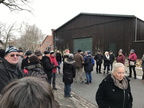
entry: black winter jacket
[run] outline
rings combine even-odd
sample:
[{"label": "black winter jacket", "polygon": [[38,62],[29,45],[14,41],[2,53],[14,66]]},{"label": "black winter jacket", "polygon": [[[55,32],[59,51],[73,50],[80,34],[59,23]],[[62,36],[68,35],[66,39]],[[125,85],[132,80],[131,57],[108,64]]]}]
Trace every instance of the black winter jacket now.
[{"label": "black winter jacket", "polygon": [[54,66],[51,62],[49,57],[45,56],[44,55],[42,59],[42,63],[44,70],[44,72],[49,75],[52,74],[52,70],[54,67]]},{"label": "black winter jacket", "polygon": [[102,54],[96,54],[94,58],[95,59],[97,64],[102,64],[103,56]]},{"label": "black winter jacket", "polygon": [[101,83],[99,86],[98,90],[96,94],[96,100],[99,107],[100,108],[132,108],[132,102],[133,100],[130,87],[129,80],[128,81],[128,88],[125,90],[123,90],[114,85],[114,83],[111,77],[111,74],[109,74]]},{"label": "black winter jacket", "polygon": [[104,62],[104,66],[109,66],[110,64],[110,58],[108,59],[104,54],[103,58]]},{"label": "black winter jacket", "polygon": [[65,84],[69,84],[73,83],[73,79],[75,76],[76,70],[75,65],[75,61],[73,60],[65,59],[63,66],[63,81]]},{"label": "black winter jacket", "polygon": [[62,57],[60,53],[56,53],[56,60],[61,62],[62,61]]},{"label": "black winter jacket", "polygon": [[27,57],[22,60],[21,69],[23,69],[27,66],[29,65],[28,59],[30,58],[28,57]]},{"label": "black winter jacket", "polygon": [[19,64],[13,65],[11,64],[4,59],[3,59],[1,64],[0,62],[0,94],[2,90],[8,83],[9,83],[16,79],[19,79],[23,77],[23,73],[19,66],[17,65]]}]

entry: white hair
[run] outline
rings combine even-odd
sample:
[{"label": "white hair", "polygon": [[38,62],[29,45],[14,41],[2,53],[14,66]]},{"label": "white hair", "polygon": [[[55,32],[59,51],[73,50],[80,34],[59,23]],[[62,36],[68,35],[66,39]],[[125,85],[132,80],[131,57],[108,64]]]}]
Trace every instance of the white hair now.
[{"label": "white hair", "polygon": [[125,71],[125,68],[124,64],[120,63],[114,63],[113,66],[112,73],[116,72],[117,69],[121,67],[124,68]]},{"label": "white hair", "polygon": [[110,53],[107,51],[106,50],[105,55]]}]

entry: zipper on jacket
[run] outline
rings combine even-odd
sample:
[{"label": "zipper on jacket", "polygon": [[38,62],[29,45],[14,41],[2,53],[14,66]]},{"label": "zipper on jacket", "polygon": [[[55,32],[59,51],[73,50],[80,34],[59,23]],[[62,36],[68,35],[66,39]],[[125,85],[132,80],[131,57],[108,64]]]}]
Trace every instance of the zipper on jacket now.
[{"label": "zipper on jacket", "polygon": [[123,104],[122,108],[124,108],[125,104],[125,90],[123,90],[124,94]]}]

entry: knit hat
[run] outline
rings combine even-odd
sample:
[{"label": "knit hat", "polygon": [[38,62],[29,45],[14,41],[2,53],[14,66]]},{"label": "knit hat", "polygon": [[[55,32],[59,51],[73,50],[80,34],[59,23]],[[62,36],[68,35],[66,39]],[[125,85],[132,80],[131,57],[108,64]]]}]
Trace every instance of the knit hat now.
[{"label": "knit hat", "polygon": [[8,46],[5,51],[5,55],[3,56],[5,56],[9,53],[14,52],[18,52],[18,49],[16,47],[12,46]]},{"label": "knit hat", "polygon": [[68,56],[69,59],[73,59],[74,57],[74,56],[71,52]]},{"label": "knit hat", "polygon": [[91,51],[87,51],[87,54],[91,54]]},{"label": "knit hat", "polygon": [[50,51],[50,54],[53,54],[54,52],[55,51]]},{"label": "knit hat", "polygon": [[118,51],[122,53],[124,51],[122,49],[118,49],[120,50]]},{"label": "knit hat", "polygon": [[44,54],[50,54],[50,52],[48,51],[44,51]]},{"label": "knit hat", "polygon": [[130,52],[134,52],[134,49],[131,49]]},{"label": "knit hat", "polygon": [[70,53],[70,50],[66,49],[65,52],[66,53]]}]

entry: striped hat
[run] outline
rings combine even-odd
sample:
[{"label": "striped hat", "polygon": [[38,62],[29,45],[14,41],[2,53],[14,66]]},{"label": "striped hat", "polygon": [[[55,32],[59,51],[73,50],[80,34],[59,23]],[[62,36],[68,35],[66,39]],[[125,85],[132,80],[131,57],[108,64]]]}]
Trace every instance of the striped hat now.
[{"label": "striped hat", "polygon": [[5,55],[3,56],[5,56],[9,53],[14,52],[18,52],[18,49],[16,47],[12,46],[8,46],[5,51]]}]

